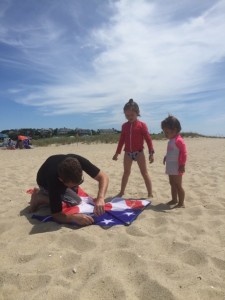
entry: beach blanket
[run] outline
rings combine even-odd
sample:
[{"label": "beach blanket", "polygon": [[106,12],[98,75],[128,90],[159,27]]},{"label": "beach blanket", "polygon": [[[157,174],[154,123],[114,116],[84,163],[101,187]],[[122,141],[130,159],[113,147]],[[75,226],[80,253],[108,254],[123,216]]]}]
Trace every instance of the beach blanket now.
[{"label": "beach blanket", "polygon": [[[78,194],[82,200],[81,204],[74,206],[70,206],[65,202],[62,203],[62,212],[66,214],[74,214],[81,213],[89,215],[94,219],[93,225],[97,225],[105,227],[110,227],[116,225],[123,225],[127,226],[131,224],[137,217],[151,202],[148,200],[137,200],[118,198],[114,198],[109,202],[105,204],[105,212],[103,215],[99,216],[94,215],[93,210],[94,212],[94,199],[86,193],[79,187]],[[47,215],[43,216],[35,214],[33,214],[31,218],[36,219],[42,222],[47,222],[54,221],[51,215]],[[26,192],[32,194],[32,189]],[[72,224],[77,225],[74,221]]]}]

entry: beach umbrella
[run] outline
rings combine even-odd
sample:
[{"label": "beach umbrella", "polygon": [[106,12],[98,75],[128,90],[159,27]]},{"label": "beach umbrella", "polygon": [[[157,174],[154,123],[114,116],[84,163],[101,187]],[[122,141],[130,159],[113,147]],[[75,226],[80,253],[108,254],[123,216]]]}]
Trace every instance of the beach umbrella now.
[{"label": "beach umbrella", "polygon": [[0,133],[0,139],[8,138],[8,135],[6,134]]}]

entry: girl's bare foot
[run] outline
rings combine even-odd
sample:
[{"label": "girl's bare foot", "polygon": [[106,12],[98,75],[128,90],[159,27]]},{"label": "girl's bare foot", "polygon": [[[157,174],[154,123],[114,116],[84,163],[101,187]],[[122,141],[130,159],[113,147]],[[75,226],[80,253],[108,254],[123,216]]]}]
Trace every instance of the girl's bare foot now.
[{"label": "girl's bare foot", "polygon": [[125,193],[119,192],[115,197],[121,198],[124,194]]},{"label": "girl's bare foot", "polygon": [[179,203],[173,208],[185,208],[185,207],[184,203]]},{"label": "girl's bare foot", "polygon": [[168,202],[167,205],[176,205],[177,203],[177,201],[176,200],[172,200]]}]

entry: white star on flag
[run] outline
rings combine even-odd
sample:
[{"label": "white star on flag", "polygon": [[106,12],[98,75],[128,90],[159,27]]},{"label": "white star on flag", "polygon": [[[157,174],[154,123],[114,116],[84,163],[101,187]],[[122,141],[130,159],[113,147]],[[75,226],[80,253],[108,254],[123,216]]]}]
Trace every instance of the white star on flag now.
[{"label": "white star on flag", "polygon": [[105,220],[101,221],[101,223],[105,223],[107,226],[109,223],[113,223],[115,222],[111,219],[103,219]]},{"label": "white star on flag", "polygon": [[131,215],[134,215],[134,213],[132,212],[127,212],[123,214],[129,216]]}]

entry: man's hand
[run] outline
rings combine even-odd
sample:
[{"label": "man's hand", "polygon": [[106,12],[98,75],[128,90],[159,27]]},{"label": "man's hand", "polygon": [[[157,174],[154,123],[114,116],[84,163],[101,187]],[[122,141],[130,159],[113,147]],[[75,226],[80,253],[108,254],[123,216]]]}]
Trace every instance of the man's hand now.
[{"label": "man's hand", "polygon": [[52,215],[54,219],[55,220],[61,223],[70,223],[75,222],[79,225],[85,226],[86,225],[91,225],[94,221],[94,219],[92,217],[85,214],[79,214],[67,215],[61,212],[53,214]]},{"label": "man's hand", "polygon": [[102,171],[100,171],[98,175],[95,178],[95,180],[97,180],[99,184],[99,187],[97,196],[95,202],[94,213],[98,216],[102,215],[105,211],[104,207],[105,205],[105,201],[104,203],[105,196],[107,189],[109,180],[107,175]]},{"label": "man's hand", "polygon": [[94,214],[98,216],[102,215],[103,213],[104,215],[105,209],[104,210],[105,205],[104,198],[97,198],[95,201]]},{"label": "man's hand", "polygon": [[84,214],[76,214],[72,216],[74,217],[73,218],[74,222],[75,222],[79,225],[86,226],[84,225],[89,225],[93,224],[94,220],[92,217]]}]

